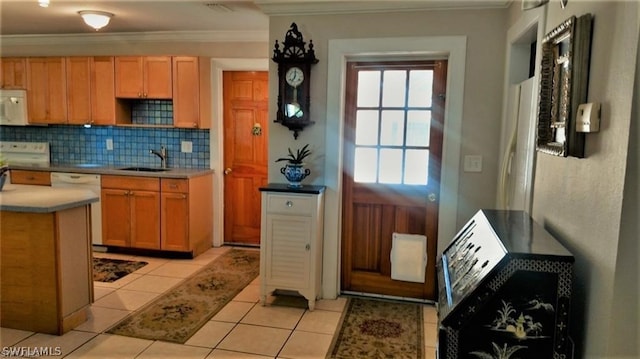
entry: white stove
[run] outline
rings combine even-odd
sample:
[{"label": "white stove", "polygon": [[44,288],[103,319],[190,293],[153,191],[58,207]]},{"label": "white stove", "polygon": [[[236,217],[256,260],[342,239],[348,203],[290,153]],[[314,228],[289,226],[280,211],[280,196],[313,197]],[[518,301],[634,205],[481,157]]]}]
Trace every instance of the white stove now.
[{"label": "white stove", "polygon": [[16,142],[0,141],[0,152],[1,158],[10,165],[21,165],[38,167],[41,166],[48,166],[50,163],[50,145],[46,142]]}]

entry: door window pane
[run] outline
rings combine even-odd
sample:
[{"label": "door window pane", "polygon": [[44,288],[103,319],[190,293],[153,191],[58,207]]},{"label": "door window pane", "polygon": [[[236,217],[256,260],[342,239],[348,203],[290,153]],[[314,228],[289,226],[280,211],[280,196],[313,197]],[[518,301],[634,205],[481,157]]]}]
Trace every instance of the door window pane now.
[{"label": "door window pane", "polygon": [[420,150],[408,149],[406,152],[404,176],[405,180],[404,181],[405,184],[426,185],[428,181],[428,174],[429,150]]},{"label": "door window pane", "polygon": [[379,181],[380,183],[395,184],[400,184],[402,181],[402,149],[380,149],[380,164]]},{"label": "door window pane", "polygon": [[398,110],[386,110],[382,111],[380,145],[402,146],[404,134],[404,111]]},{"label": "door window pane", "polygon": [[356,114],[356,128],[355,141],[356,145],[377,145],[378,141],[378,110],[358,110]]},{"label": "door window pane", "polygon": [[409,77],[409,84],[408,107],[432,107],[432,94],[433,70],[411,70]]},{"label": "door window pane", "polygon": [[406,70],[397,71],[399,70],[388,70],[384,71],[383,86],[383,90],[382,107],[405,107],[406,82]]},{"label": "door window pane", "polygon": [[407,135],[406,146],[429,146],[430,125],[431,119],[431,111],[412,110],[407,112]]},{"label": "door window pane", "polygon": [[376,183],[377,163],[377,149],[373,148],[367,148],[357,147],[355,150],[354,179],[355,182],[360,182]]},{"label": "door window pane", "polygon": [[427,185],[428,179],[430,140],[430,130],[432,119],[434,69],[433,64],[401,64],[395,63],[387,67],[383,64],[362,64],[357,71],[357,82],[355,114],[355,126],[352,139],[355,151],[354,155],[353,174],[355,182],[416,185]]},{"label": "door window pane", "polygon": [[381,71],[360,71],[358,74],[358,82],[357,107],[379,107],[380,85],[380,81]]}]

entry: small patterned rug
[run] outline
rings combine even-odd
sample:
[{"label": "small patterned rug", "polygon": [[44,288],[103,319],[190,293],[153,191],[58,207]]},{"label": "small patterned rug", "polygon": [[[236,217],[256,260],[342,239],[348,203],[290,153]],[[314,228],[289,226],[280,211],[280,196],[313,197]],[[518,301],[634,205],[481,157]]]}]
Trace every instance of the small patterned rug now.
[{"label": "small patterned rug", "polygon": [[140,261],[133,261],[104,258],[97,258],[93,257],[93,280],[103,282],[113,282],[143,267],[149,263]]},{"label": "small patterned rug", "polygon": [[259,250],[243,250],[234,248],[223,254],[205,267],[179,284],[169,291],[141,309],[133,313],[107,331],[108,333],[139,338],[165,341],[183,344],[212,317],[230,301],[253,280],[259,275]]},{"label": "small patterned rug", "polygon": [[341,358],[348,359],[367,358],[420,359],[424,357],[423,307],[419,304],[360,298],[349,298],[346,309],[343,315],[341,325],[334,336],[327,358]]}]

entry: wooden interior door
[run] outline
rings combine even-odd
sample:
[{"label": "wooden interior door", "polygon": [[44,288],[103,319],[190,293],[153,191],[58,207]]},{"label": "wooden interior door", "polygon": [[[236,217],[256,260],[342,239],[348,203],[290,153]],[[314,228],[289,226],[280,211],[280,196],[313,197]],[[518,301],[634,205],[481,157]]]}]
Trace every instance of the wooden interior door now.
[{"label": "wooden interior door", "polygon": [[224,243],[259,246],[260,242],[261,206],[261,197],[258,188],[267,184],[267,171],[268,153],[267,149],[268,129],[267,123],[268,115],[268,72],[254,72],[231,71],[223,73],[224,143]]},{"label": "wooden interior door", "polygon": [[[440,173],[446,80],[446,61],[413,61],[409,62],[348,62],[345,115],[341,279],[341,291],[436,300],[436,254]],[[392,236],[393,232],[427,235],[427,256],[425,283],[391,280],[391,262]]]}]

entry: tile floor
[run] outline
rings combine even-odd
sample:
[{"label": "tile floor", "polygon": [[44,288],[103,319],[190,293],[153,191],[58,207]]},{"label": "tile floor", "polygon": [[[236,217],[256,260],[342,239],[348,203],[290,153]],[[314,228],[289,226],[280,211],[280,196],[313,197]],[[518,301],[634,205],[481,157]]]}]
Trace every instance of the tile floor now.
[{"label": "tile floor", "polygon": [[[94,282],[95,302],[91,307],[89,320],[63,336],[48,335],[0,327],[0,347],[3,351],[8,347],[44,347],[59,348],[62,353],[54,358],[138,358],[142,359],[159,358],[248,358],[298,358],[302,359],[325,358],[346,302],[346,298],[318,301],[314,311],[282,306],[263,306],[259,304],[259,279],[254,280],[183,345],[107,334],[103,333],[127,315],[149,302],[207,264],[230,247],[213,248],[194,259],[168,259],[96,252],[94,256],[147,261],[148,265],[112,283]],[[436,312],[433,306],[425,305],[425,359],[435,358],[436,328]]]}]

